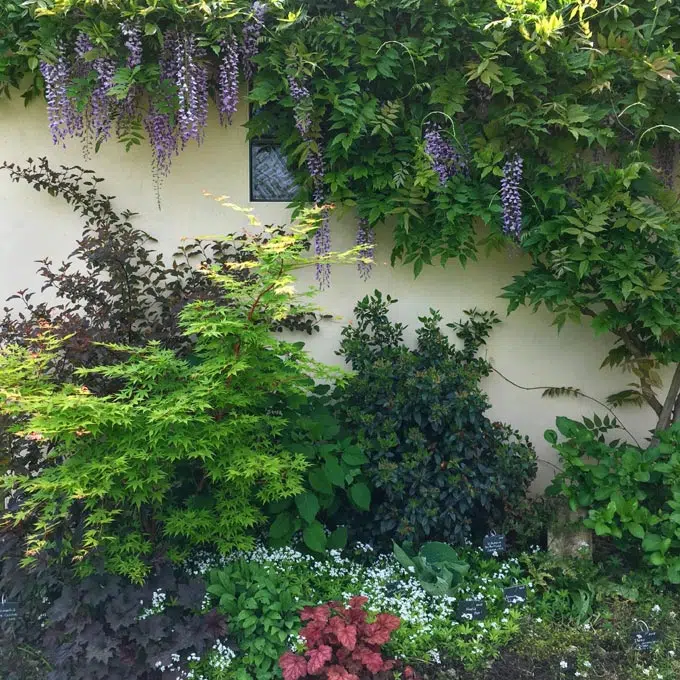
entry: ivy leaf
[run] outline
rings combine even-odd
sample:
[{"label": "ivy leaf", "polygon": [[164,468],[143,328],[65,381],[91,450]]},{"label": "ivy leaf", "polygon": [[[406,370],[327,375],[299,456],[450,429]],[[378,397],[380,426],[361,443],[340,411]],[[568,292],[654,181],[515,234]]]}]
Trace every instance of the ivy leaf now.
[{"label": "ivy leaf", "polygon": [[269,536],[272,538],[282,538],[292,532],[292,525],[290,513],[280,513],[271,525],[269,531]]},{"label": "ivy leaf", "polygon": [[303,530],[303,539],[307,547],[314,552],[324,552],[327,545],[327,539],[323,527],[320,522],[315,521]]},{"label": "ivy leaf", "polygon": [[311,524],[315,519],[320,508],[318,499],[316,495],[310,492],[306,492],[295,497],[295,503],[300,514],[307,523]]},{"label": "ivy leaf", "polygon": [[361,510],[370,510],[371,493],[369,487],[364,483],[360,482],[350,487],[349,493],[352,500]]},{"label": "ivy leaf", "polygon": [[334,485],[340,487],[344,487],[345,483],[345,473],[337,459],[333,457],[329,457],[323,467],[323,472],[327,479]]},{"label": "ivy leaf", "polygon": [[348,531],[346,527],[339,527],[330,534],[327,540],[327,549],[342,549],[346,546],[348,538]]}]

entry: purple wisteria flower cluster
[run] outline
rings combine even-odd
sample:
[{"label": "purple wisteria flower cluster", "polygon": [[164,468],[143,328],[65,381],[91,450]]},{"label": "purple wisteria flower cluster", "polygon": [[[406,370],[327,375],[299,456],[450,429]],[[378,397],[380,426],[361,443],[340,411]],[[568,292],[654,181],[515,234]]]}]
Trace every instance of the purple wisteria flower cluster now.
[{"label": "purple wisteria flower cluster", "polygon": [[229,125],[238,107],[239,95],[239,85],[238,81],[240,52],[235,36],[221,42],[221,48],[218,81],[218,91],[217,102],[221,125],[226,120]]},{"label": "purple wisteria flower cluster", "polygon": [[58,49],[59,55],[55,63],[41,62],[40,70],[45,82],[45,95],[47,103],[47,111],[50,130],[55,145],[61,143],[64,147],[66,138],[80,136],[82,132],[82,117],[77,110],[75,104],[69,97],[67,92],[71,79],[71,67],[62,44]]},{"label": "purple wisteria flower cluster", "polygon": [[183,147],[193,138],[200,144],[203,140],[204,130],[207,125],[208,107],[208,72],[204,61],[205,57],[204,49],[198,47],[196,36],[190,33],[183,32],[174,35],[170,46],[171,54],[170,64],[172,71],[172,79],[176,85],[178,102],[177,119],[179,134]]},{"label": "purple wisteria flower cluster", "polygon": [[465,159],[444,135],[440,126],[431,123],[427,125],[424,136],[425,144],[425,151],[431,160],[432,168],[437,174],[442,185],[446,184],[450,178],[459,173],[467,174],[468,170],[467,163]]},{"label": "purple wisteria flower cluster", "polygon": [[[170,112],[172,101],[168,94],[166,101],[157,101],[149,100],[148,109],[144,118],[144,126],[152,148],[152,173],[156,194],[159,201],[160,188],[163,180],[169,173],[173,157],[178,153],[177,125]],[[176,45],[177,39],[176,34],[168,33],[165,37],[163,50],[159,62],[161,82],[169,82],[174,84],[176,75],[175,60]]]},{"label": "purple wisteria flower cluster", "polygon": [[262,2],[256,0],[251,7],[251,12],[249,20],[244,24],[243,31],[243,67],[245,79],[251,81],[255,71],[255,67],[251,59],[258,54],[259,50],[258,42],[264,25],[264,18],[268,7]]},{"label": "purple wisteria flower cluster", "polygon": [[522,230],[522,205],[520,193],[520,185],[522,181],[523,173],[523,160],[519,154],[514,154],[513,158],[506,162],[503,168],[503,176],[501,180],[501,199],[503,207],[503,232],[518,239]]},{"label": "purple wisteria flower cluster", "polygon": [[[356,245],[362,247],[359,251],[359,256],[363,258],[373,259],[375,247],[375,237],[374,230],[369,224],[367,218],[360,218],[358,224],[356,239]],[[372,266],[372,262],[361,261],[357,261],[357,268],[362,279],[365,281],[370,277]]]},{"label": "purple wisteria flower cluster", "polygon": [[126,62],[127,68],[133,69],[141,64],[143,53],[141,25],[131,21],[127,21],[120,24],[120,31],[124,38],[124,44],[128,51],[128,56]]},{"label": "purple wisteria flower cluster", "polygon": [[[306,161],[308,170],[313,180],[314,187],[313,192],[313,200],[318,205],[322,205],[325,199],[324,190],[324,173],[323,151],[319,141],[310,145]],[[315,254],[322,256],[328,254],[331,249],[330,218],[329,208],[323,207],[321,214],[321,224],[314,237]],[[316,277],[320,287],[324,289],[329,287],[331,268],[329,263],[318,263],[316,267]]]},{"label": "purple wisteria flower cluster", "polygon": [[[323,147],[318,135],[314,135],[312,131],[311,106],[311,95],[307,87],[292,76],[288,76],[288,85],[291,96],[295,104],[294,116],[296,128],[307,145],[306,167],[313,181],[313,201],[318,205],[323,204],[325,198],[324,189],[324,175]],[[314,238],[315,254],[324,255],[330,252],[331,247],[330,228],[330,216],[327,208],[323,208],[321,215],[321,224]],[[326,263],[318,263],[316,269],[316,277],[321,289],[330,286],[330,265]]]},{"label": "purple wisteria flower cluster", "polygon": [[83,141],[83,152],[87,157],[92,143],[100,143],[109,139],[113,118],[113,100],[108,93],[113,84],[113,79],[116,69],[116,64],[114,60],[108,57],[91,57],[94,47],[89,37],[81,32],[76,39],[74,49],[76,57],[74,76],[81,78],[91,76],[94,71],[95,83],[84,110]]},{"label": "purple wisteria flower cluster", "polygon": [[[142,37],[141,25],[132,21],[121,22],[119,28],[127,51],[126,68],[134,69],[141,65],[143,56]],[[119,137],[129,130],[137,115],[137,104],[140,94],[140,87],[134,84],[128,91],[125,99],[118,104],[117,133]]]},{"label": "purple wisteria flower cluster", "polygon": [[304,139],[309,132],[312,123],[310,110],[311,100],[311,96],[307,87],[300,83],[292,76],[288,76],[289,91],[295,104],[295,126]]}]

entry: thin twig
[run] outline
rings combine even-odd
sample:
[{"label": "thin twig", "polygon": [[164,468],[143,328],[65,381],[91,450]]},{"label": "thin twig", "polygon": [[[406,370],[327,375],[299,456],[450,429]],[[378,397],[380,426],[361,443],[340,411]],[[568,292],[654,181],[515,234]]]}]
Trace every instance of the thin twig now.
[{"label": "thin twig", "polygon": [[[617,414],[605,403],[591,396],[584,393],[579,390],[578,395],[595,403],[604,408],[613,415],[621,429],[627,433],[639,448],[642,448],[636,437],[630,431],[621,421]],[[560,389],[554,386],[544,386],[528,387],[520,385],[509,379],[494,367],[492,365],[490,369],[505,381],[517,388],[526,391],[542,390],[541,391]]]}]

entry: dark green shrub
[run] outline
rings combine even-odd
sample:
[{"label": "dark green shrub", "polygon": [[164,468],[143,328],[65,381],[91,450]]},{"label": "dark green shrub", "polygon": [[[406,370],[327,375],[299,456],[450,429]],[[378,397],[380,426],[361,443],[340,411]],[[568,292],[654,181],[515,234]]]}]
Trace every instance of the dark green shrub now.
[{"label": "dark green shrub", "polygon": [[626,551],[629,557],[642,554],[644,560],[654,568],[659,577],[680,584],[680,423],[657,433],[658,441],[645,449],[620,441],[608,442],[590,426],[562,417],[557,419],[557,428],[563,439],[558,442],[558,432],[546,430],[545,438],[559,452],[563,469],[554,479],[548,493],[567,496],[571,509],[583,508],[588,512],[583,524],[595,531],[596,535],[612,537],[618,547]]},{"label": "dark green shrub", "polygon": [[341,422],[358,436],[359,445],[369,457],[367,475],[374,488],[371,518],[364,529],[375,539],[411,540],[416,544],[432,538],[460,545],[470,534],[479,534],[502,521],[504,505],[522,499],[536,471],[535,453],[529,441],[504,424],[490,421],[485,414],[490,402],[479,386],[479,379],[489,373],[489,364],[475,356],[496,320],[494,315],[472,311],[464,324],[452,324],[463,344],[462,350],[453,346],[439,328],[441,317],[435,310],[421,320],[414,351],[403,345],[404,325],[392,323],[388,317],[389,306],[397,301],[376,292],[355,307],[356,323],[343,329],[340,353],[355,371],[354,375],[336,395]]}]

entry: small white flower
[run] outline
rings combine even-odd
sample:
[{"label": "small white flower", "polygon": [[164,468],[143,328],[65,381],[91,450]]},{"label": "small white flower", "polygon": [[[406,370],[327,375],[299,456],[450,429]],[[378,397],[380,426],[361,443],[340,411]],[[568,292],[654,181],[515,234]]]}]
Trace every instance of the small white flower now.
[{"label": "small white flower", "polygon": [[657,614],[661,612],[661,607],[657,604],[651,609],[652,613],[653,613]]},{"label": "small white flower", "polygon": [[675,656],[675,652],[674,650],[670,650],[669,649],[668,654],[671,658]]},{"label": "small white flower", "polygon": [[567,661],[563,660],[560,661],[560,666],[563,670],[564,669],[568,668],[568,664]]},{"label": "small white flower", "polygon": [[536,622],[538,623],[542,623],[543,622],[542,618],[536,618]]}]

